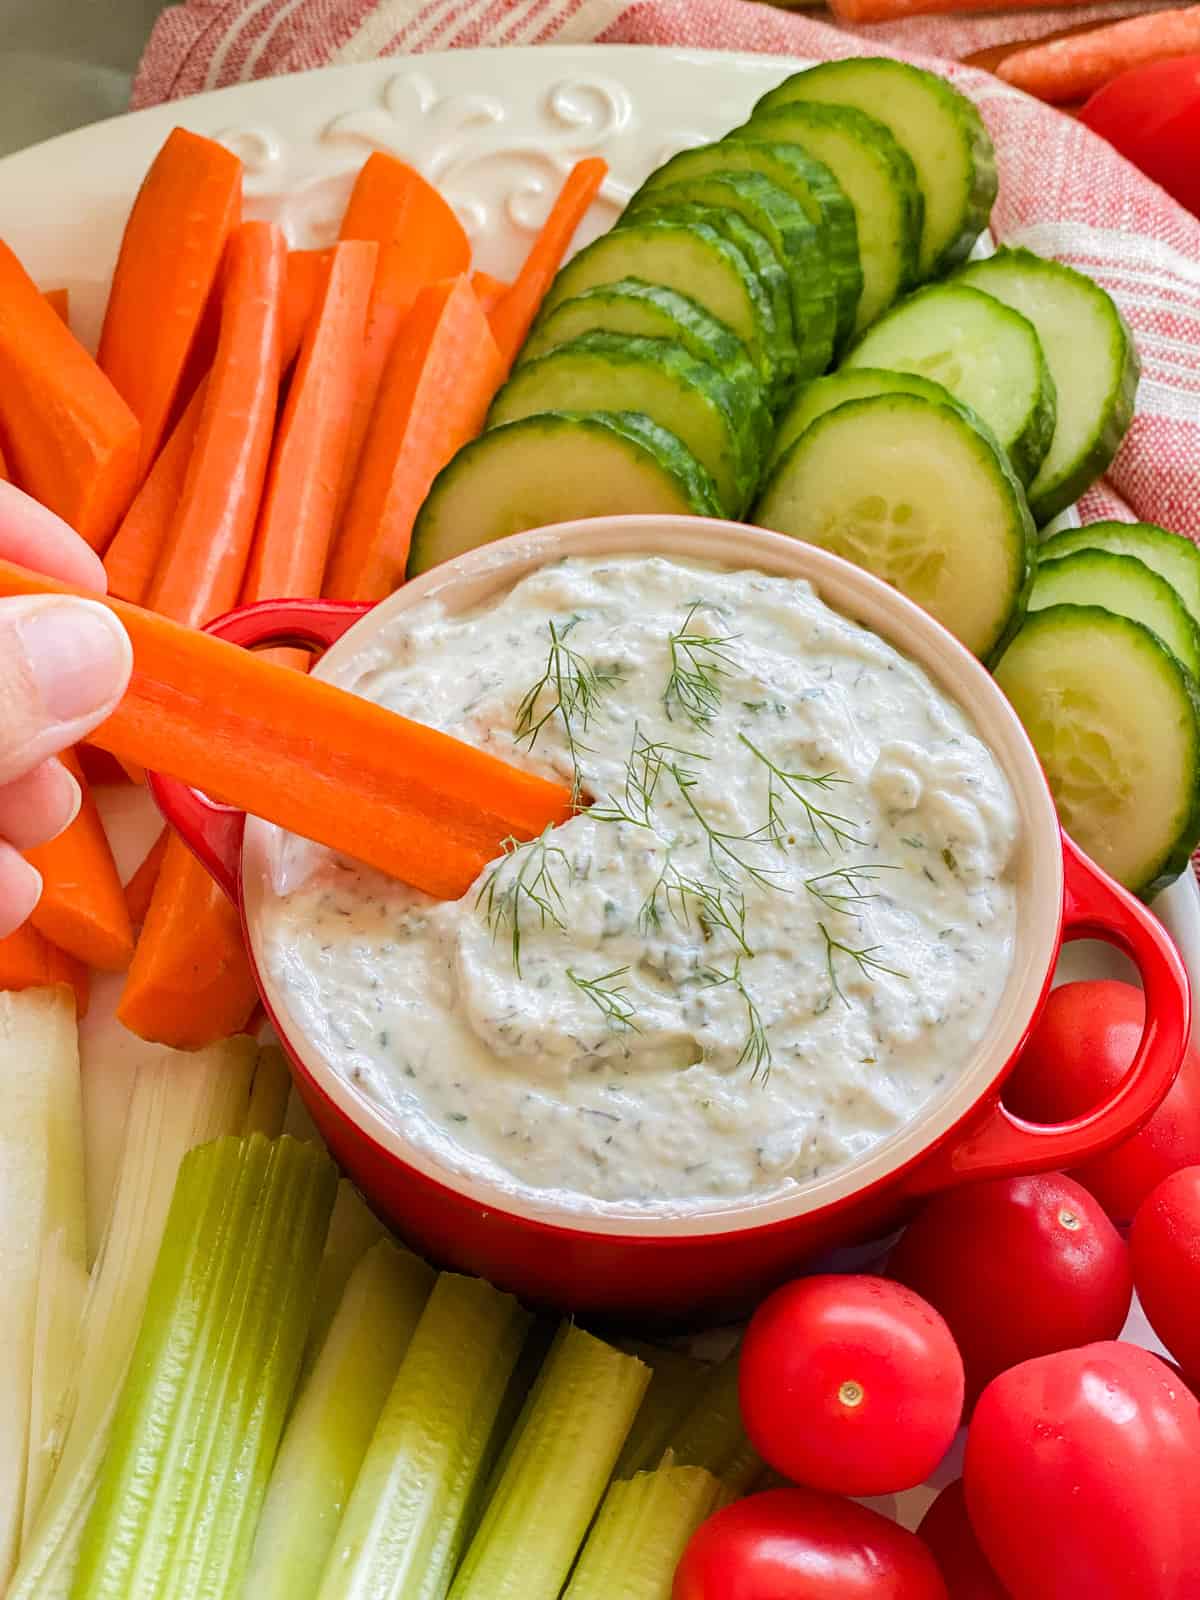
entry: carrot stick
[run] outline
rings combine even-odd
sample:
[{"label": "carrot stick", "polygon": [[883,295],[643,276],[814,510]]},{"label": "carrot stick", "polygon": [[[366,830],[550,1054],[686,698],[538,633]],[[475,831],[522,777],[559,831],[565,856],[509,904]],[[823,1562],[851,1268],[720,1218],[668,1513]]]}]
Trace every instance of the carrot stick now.
[{"label": "carrot stick", "polygon": [[87,1012],[90,989],[90,975],[86,967],[51,944],[28,922],[0,942],[0,990],[11,991],[67,984],[75,990],[78,1015],[82,1017]]},{"label": "carrot stick", "polygon": [[358,173],[341,225],[340,238],[374,240],[380,248],[343,484],[343,504],[348,496],[386,363],[400,328],[421,289],[434,282],[466,271],[470,261],[470,242],[450,205],[412,167],[383,152],[374,152]]},{"label": "carrot stick", "polygon": [[[378,248],[373,242],[349,241],[336,246],[304,340],[274,444],[257,532],[243,593],[244,602],[280,597],[317,597],[320,593],[337,509],[361,358],[362,343]],[[308,652],[286,650],[275,657],[293,666],[306,665]]]},{"label": "carrot stick", "polygon": [[471,276],[471,285],[485,314],[489,316],[501,299],[505,297],[511,288],[511,284],[482,271],[475,271]]},{"label": "carrot stick", "polygon": [[141,1037],[179,1049],[197,1049],[242,1030],[257,1002],[257,992],[244,946],[238,912],[177,835],[169,833],[158,877],[117,1012],[118,1021]]},{"label": "carrot stick", "polygon": [[279,385],[280,317],[286,258],[283,234],[273,223],[242,223],[231,236],[223,289],[220,334],[182,494],[146,597],[150,608],[197,627],[235,604],[240,591],[260,503],[274,425]]},{"label": "carrot stick", "polygon": [[5,457],[2,449],[0,449],[0,481],[11,481]]},{"label": "carrot stick", "polygon": [[318,304],[322,288],[329,271],[332,251],[326,250],[292,250],[288,252],[282,317],[281,370],[288,371],[297,356],[306,330]]},{"label": "carrot stick", "polygon": [[143,425],[137,478],[142,479],[156,456],[168,424],[179,384],[229,237],[241,214],[242,163],[228,148],[181,128],[172,130],[147,172],[126,224],[99,343],[98,360]]},{"label": "carrot stick", "polygon": [[424,289],[413,308],[389,360],[324,589],[332,597],[374,601],[388,594],[403,581],[414,519],[435,475],[462,445],[479,432],[504,370],[486,317],[465,275]]},{"label": "carrot stick", "polygon": [[71,750],[59,757],[81,787],[81,808],[71,825],[50,842],[25,852],[26,859],[42,874],[43,892],[31,918],[35,928],[61,949],[90,966],[107,971],[125,970],[133,954],[133,937],[121,883],[97,808],[77,758]]},{"label": "carrot stick", "polygon": [[491,313],[489,320],[507,370],[515,359],[544,297],[578,227],[596,195],[608,170],[607,164],[602,158],[594,157],[577,162],[569,174],[512,287]]},{"label": "carrot stick", "polygon": [[1200,5],[1137,16],[1014,52],[996,66],[996,74],[1014,86],[1045,101],[1056,104],[1082,100],[1125,69],[1162,59],[1200,52]]},{"label": "carrot stick", "polygon": [[124,888],[125,900],[131,925],[139,929],[145,921],[162,865],[169,838],[169,830],[164,828]]},{"label": "carrot stick", "polygon": [[107,377],[48,304],[11,250],[0,242],[0,426],[13,476],[30,494],[70,523],[92,546],[102,551],[131,499],[136,480],[139,445],[138,420]]},{"label": "carrot stick", "polygon": [[140,604],[149,588],[183,494],[204,404],[205,385],[202,381],[141,485],[104,556],[110,594]]},{"label": "carrot stick", "polygon": [[69,326],[69,290],[65,288],[53,288],[43,291],[43,297],[63,322]]},{"label": "carrot stick", "polygon": [[129,783],[129,774],[117,759],[105,751],[99,750],[86,743],[80,743],[75,751],[89,785],[93,787],[123,785]]},{"label": "carrot stick", "polygon": [[[570,794],[562,787],[309,675],[290,671],[236,646],[122,602],[106,600],[133,640],[134,668],[129,690],[115,712],[89,736],[92,743],[126,760],[150,765],[223,800],[364,861],[440,898],[462,895],[510,835],[528,839],[571,815]],[[70,593],[68,586],[0,560],[0,595]]]}]

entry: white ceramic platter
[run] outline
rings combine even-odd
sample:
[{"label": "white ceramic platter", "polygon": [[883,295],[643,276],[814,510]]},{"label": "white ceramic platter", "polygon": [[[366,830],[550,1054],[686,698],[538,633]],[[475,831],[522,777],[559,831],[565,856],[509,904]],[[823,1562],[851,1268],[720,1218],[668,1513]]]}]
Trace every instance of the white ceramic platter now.
[{"label": "white ceramic platter", "polygon": [[[611,168],[600,197],[578,235],[580,245],[608,226],[630,193],[653,168],[684,147],[717,137],[745,118],[756,98],[805,62],[764,56],[623,46],[570,46],[425,55],[411,61],[395,59],[256,82],[112,120],[55,139],[0,161],[0,233],[43,287],[68,287],[74,331],[93,346],[128,207],[152,157],[171,128],[180,124],[228,144],[245,162],[247,214],[280,221],[293,246],[316,247],[332,241],[353,174],[373,149],[384,149],[412,163],[452,201],[472,238],[476,266],[505,277],[514,273],[571,164],[585,155],[603,155]],[[133,871],[153,837],[158,823],[142,793],[126,790],[99,796],[124,874]],[[1179,944],[1194,981],[1200,980],[1200,893],[1191,872],[1158,898],[1155,906]],[[131,1069],[147,1047],[125,1034],[113,1056],[117,1029],[111,1015],[118,984],[105,979],[98,986],[85,1030],[85,1057],[101,1047],[110,1073],[120,1059]],[[1062,959],[1060,978],[1122,974],[1122,963],[1101,946],[1076,945]],[[931,1497],[927,1489],[878,1503],[912,1526]],[[1136,1307],[1126,1336],[1154,1346]],[[957,1475],[953,1459],[936,1474],[938,1485]]]}]

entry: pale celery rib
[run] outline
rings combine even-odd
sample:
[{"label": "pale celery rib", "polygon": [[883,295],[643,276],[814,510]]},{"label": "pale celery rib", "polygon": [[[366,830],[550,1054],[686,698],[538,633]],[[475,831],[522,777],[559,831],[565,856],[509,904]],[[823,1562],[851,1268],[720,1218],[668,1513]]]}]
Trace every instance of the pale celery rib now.
[{"label": "pale celery rib", "polygon": [[244,1593],[253,1600],[312,1600],[378,1419],[435,1280],[434,1269],[389,1241],[379,1240],[355,1267],[312,1373],[300,1393],[284,1433],[257,1529]]},{"label": "pale celery rib", "polygon": [[443,1600],[462,1549],[472,1497],[485,1468],[499,1410],[531,1320],[515,1300],[482,1281],[443,1273],[437,1280],[407,1350],[373,1436],[322,1577],[318,1600]]},{"label": "pale celery rib", "polygon": [[652,1377],[613,1473],[615,1479],[630,1478],[635,1473],[658,1465],[670,1441],[671,1434],[689,1411],[703,1387],[707,1370],[704,1363],[683,1351],[653,1345],[642,1341],[622,1340],[621,1348],[641,1359],[651,1368]]},{"label": "pale celery rib", "polygon": [[450,1592],[452,1600],[557,1600],[604,1490],[651,1376],[648,1366],[570,1325],[553,1349],[532,1392],[488,1504]]},{"label": "pale celery rib", "polygon": [[369,1247],[384,1237],[384,1229],[349,1180],[341,1179],[325,1247],[318,1272],[315,1304],[310,1332],[301,1371],[300,1388],[305,1383],[319,1354],[342,1299],[343,1294],[351,1274]]},{"label": "pale celery rib", "polygon": [[311,1317],[315,1275],[335,1195],[336,1173],[325,1153],[286,1137],[273,1141],[259,1135],[222,1138],[190,1153],[182,1163],[142,1321],[83,1538],[71,1600],[156,1600],[167,1595],[233,1600],[240,1592],[252,1538]]},{"label": "pale celery rib", "polygon": [[81,1533],[92,1503],[118,1397],[137,1334],[181,1160],[193,1146],[243,1126],[256,1050],[254,1040],[241,1036],[186,1055],[163,1048],[139,1067],[130,1098],[123,1152],[108,1220],[84,1308],[72,1387],[64,1398],[60,1423],[63,1442],[42,1507],[22,1551],[6,1600],[67,1600],[76,1564]]},{"label": "pale celery rib", "polygon": [[562,1600],[671,1600],[673,1576],[692,1533],[716,1506],[721,1488],[716,1479],[702,1468],[666,1465],[651,1473],[642,1472],[610,1486]]},{"label": "pale celery rib", "polygon": [[269,1138],[277,1137],[283,1131],[291,1085],[291,1079],[286,1058],[278,1045],[264,1045],[259,1050],[250,1092],[248,1108],[242,1132],[246,1135],[259,1131]]},{"label": "pale celery rib", "polygon": [[711,1369],[698,1394],[695,1403],[669,1435],[668,1444],[676,1464],[700,1466],[712,1473],[721,1483],[721,1504],[738,1498],[750,1489],[763,1471],[764,1463],[750,1443],[741,1421],[738,1393],[738,1355],[736,1351]]}]

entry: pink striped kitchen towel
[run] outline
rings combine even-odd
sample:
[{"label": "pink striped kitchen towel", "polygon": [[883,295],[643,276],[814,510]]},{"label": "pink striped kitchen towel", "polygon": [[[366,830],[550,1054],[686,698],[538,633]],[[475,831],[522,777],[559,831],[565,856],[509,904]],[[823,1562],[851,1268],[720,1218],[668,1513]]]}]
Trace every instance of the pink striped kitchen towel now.
[{"label": "pink striped kitchen towel", "polygon": [[[986,45],[999,19],[926,18],[849,33],[802,15],[736,0],[193,0],[166,9],[155,28],[135,83],[134,105],[143,106],[263,76],[403,54],[451,48],[596,42],[736,50],[810,58],[886,53],[910,57],[943,71],[976,99],[996,141],[1002,184],[992,226],[998,238],[1071,263],[1092,275],[1112,293],[1134,329],[1143,366],[1137,416],[1105,484],[1088,493],[1081,508],[1086,521],[1105,516],[1153,520],[1200,540],[1200,223],[1086,128],[978,70],[915,54],[924,49],[955,56]],[[1029,13],[1028,32],[1050,32],[1067,20],[1062,12]],[[1129,12],[1130,6],[1072,7],[1071,21]],[[1018,37],[1011,14],[997,38]]]}]

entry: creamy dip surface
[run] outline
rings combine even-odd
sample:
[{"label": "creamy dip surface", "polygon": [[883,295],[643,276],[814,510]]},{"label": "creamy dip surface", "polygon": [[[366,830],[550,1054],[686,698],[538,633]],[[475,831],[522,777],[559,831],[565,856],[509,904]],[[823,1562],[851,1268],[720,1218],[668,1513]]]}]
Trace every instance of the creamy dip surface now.
[{"label": "creamy dip surface", "polygon": [[337,676],[344,687],[517,763],[577,784],[584,811],[542,839],[510,848],[460,901],[444,904],[298,839],[283,841],[263,909],[261,951],[297,1029],[417,1144],[447,1166],[577,1210],[674,1213],[776,1196],[860,1157],[955,1081],[990,1022],[1012,963],[1018,811],[1004,774],[957,705],[889,644],[826,607],[806,582],[657,558],[564,559],[476,610],[451,618],[433,601],[402,614]]}]

